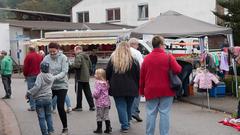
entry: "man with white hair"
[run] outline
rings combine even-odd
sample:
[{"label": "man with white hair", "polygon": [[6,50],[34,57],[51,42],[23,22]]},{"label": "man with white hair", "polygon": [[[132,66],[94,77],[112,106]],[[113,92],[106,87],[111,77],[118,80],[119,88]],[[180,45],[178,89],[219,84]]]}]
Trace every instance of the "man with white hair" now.
[{"label": "man with white hair", "polygon": [[75,84],[76,82],[75,88],[77,96],[77,103],[75,108],[73,108],[73,111],[82,111],[82,92],[84,92],[86,98],[89,105],[89,110],[91,111],[95,111],[95,107],[91,91],[89,82],[90,80],[90,72],[89,72],[92,67],[92,64],[90,59],[88,55],[83,52],[83,50],[82,46],[76,46],[74,49],[75,55],[75,59],[73,64],[72,67],[75,68]]},{"label": "man with white hair", "polygon": [[[139,46],[138,44],[139,44],[137,39],[135,38],[131,38],[128,42],[130,46],[130,50],[133,58],[137,60],[139,62],[140,68],[141,66],[141,65],[143,61],[143,57],[140,51],[137,50]],[[136,96],[138,97],[135,97],[132,108],[132,117],[138,122],[142,122],[142,120],[139,115],[140,112],[139,107],[140,100],[140,96]]]}]

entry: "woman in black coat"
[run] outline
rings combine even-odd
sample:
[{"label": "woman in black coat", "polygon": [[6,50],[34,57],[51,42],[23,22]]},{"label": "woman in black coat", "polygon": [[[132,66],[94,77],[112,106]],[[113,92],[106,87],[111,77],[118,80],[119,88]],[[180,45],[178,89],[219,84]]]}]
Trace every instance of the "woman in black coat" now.
[{"label": "woman in black coat", "polygon": [[108,63],[106,72],[107,74],[107,80],[108,80],[110,84],[109,95],[113,96],[116,106],[118,113],[119,119],[121,126],[121,132],[127,132],[130,126],[131,114],[131,110],[133,102],[135,97],[138,96],[139,80],[140,69],[139,64],[137,61],[132,58],[129,44],[126,42],[123,42],[119,43],[116,49],[113,53],[109,62]]}]

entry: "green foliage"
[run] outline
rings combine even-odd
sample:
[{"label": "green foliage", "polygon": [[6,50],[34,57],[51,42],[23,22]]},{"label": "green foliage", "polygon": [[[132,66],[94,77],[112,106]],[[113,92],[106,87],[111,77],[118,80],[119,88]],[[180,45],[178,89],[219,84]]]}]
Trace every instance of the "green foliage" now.
[{"label": "green foliage", "polygon": [[240,45],[240,0],[217,0],[217,3],[224,8],[227,9],[227,13],[223,15],[218,13],[219,12],[213,12],[215,15],[225,21],[223,25],[228,26],[226,27],[231,27],[233,29],[233,33],[234,41],[235,45]]},{"label": "green foliage", "polygon": [[59,13],[66,14],[70,14],[71,8],[76,4],[82,0],[0,0],[0,7],[6,7],[22,9],[27,10],[40,11],[44,12]]}]

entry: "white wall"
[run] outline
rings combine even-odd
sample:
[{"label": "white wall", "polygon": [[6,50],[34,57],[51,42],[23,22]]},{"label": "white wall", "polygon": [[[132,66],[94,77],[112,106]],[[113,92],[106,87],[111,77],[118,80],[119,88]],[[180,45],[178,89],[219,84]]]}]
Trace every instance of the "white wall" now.
[{"label": "white wall", "polygon": [[9,29],[9,24],[5,23],[0,23],[0,50],[4,50],[8,52],[9,54],[10,48],[10,44]]},{"label": "white wall", "polygon": [[143,3],[147,3],[149,8],[149,19],[153,18],[157,16],[161,13],[165,12],[169,10],[173,10],[188,16],[193,17],[200,20],[215,24],[215,17],[211,11],[215,10],[216,6],[216,0],[162,0],[83,0],[83,1],[76,5],[72,8],[72,20],[73,22],[77,22],[77,12],[85,11],[89,11],[90,21],[90,23],[99,23],[106,22],[106,9],[112,8],[116,8],[120,7],[121,17],[121,22],[117,23],[118,24],[125,24],[130,25],[137,26],[146,22],[147,21],[138,21],[138,5]]}]

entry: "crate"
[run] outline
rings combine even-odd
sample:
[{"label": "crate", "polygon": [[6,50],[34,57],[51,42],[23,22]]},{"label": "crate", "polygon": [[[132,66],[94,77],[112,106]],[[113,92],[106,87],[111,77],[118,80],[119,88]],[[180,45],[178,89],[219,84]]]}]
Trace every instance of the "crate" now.
[{"label": "crate", "polygon": [[224,84],[220,84],[222,85],[218,85],[209,91],[209,95],[212,97],[221,97],[225,96],[226,90],[226,85]]}]

